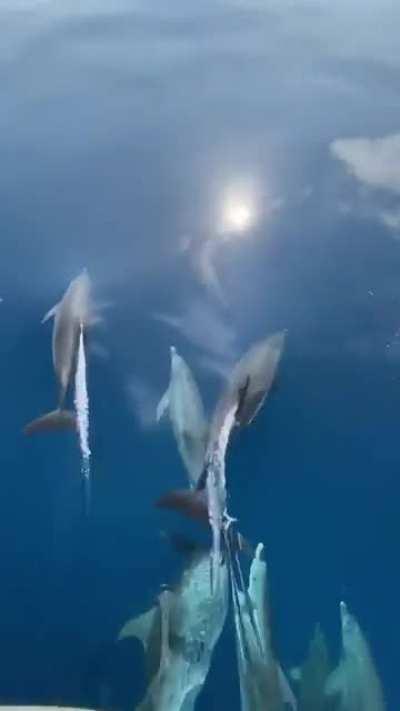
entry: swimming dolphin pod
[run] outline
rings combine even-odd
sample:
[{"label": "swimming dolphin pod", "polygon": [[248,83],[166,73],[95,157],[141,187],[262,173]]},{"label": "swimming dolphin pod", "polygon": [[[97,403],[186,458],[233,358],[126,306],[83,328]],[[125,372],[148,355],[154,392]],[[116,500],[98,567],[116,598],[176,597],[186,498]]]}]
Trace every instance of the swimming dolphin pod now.
[{"label": "swimming dolphin pod", "polygon": [[292,670],[291,676],[296,686],[296,694],[299,702],[298,711],[385,711],[386,707],[381,683],[366,639],[355,617],[350,613],[346,604],[341,601],[340,606],[341,630],[341,653],[339,663],[333,670],[326,640],[321,628],[317,625],[309,647],[308,655],[302,666]]},{"label": "swimming dolphin pod", "polygon": [[342,601],[340,606],[342,648],[341,657],[338,667],[332,672],[327,681],[325,691],[327,696],[336,702],[335,711],[384,711],[386,707],[381,683],[366,639],[355,617],[350,613],[346,604]]},{"label": "swimming dolphin pod", "polygon": [[[198,492],[205,489],[209,524],[211,528],[213,540],[212,553],[212,585],[217,585],[221,558],[222,543],[233,520],[228,514],[227,506],[225,466],[226,453],[232,431],[235,426],[245,426],[253,421],[271,389],[284,345],[285,332],[278,332],[255,344],[248,350],[235,366],[227,383],[218,400],[211,421],[206,446],[202,451],[204,456],[196,458],[196,462],[202,461],[202,467],[196,467],[196,476],[190,480],[196,485],[197,491],[174,491],[161,497],[156,505],[179,510],[195,518],[204,520],[204,496],[199,496]],[[197,441],[202,440],[206,429],[204,425],[199,429],[199,422],[203,423],[202,411],[201,400],[187,365],[177,356],[176,349],[171,349],[172,371],[170,387],[160,403],[158,409],[158,417],[169,407],[172,414],[178,447],[182,447],[182,426],[176,423],[195,422],[196,426],[191,430],[197,433]],[[186,412],[197,413],[197,417],[182,418],[184,402],[186,407]],[[172,408],[171,402],[175,402],[175,409]],[[199,447],[197,453],[202,454]]]},{"label": "swimming dolphin pod", "polygon": [[83,270],[70,284],[59,303],[52,307],[43,318],[42,323],[53,317],[52,348],[52,355],[53,365],[59,386],[58,405],[56,409],[30,422],[24,429],[25,434],[30,434],[41,431],[74,428],[76,420],[73,412],[63,409],[67,391],[71,382],[77,354],[81,327],[85,328],[95,323],[98,319],[95,314],[91,296],[91,282],[87,271]]},{"label": "swimming dolphin pod", "polygon": [[[168,413],[179,452],[188,474],[189,486],[167,493],[159,499],[158,505],[180,511],[209,526],[212,534],[211,561],[209,552],[196,552],[184,572],[180,584],[174,589],[162,590],[154,608],[125,623],[118,639],[134,636],[142,642],[146,659],[148,688],[136,711],[194,711],[196,702],[210,668],[213,652],[224,627],[230,602],[233,614],[242,711],[365,711],[385,711],[383,691],[368,645],[358,623],[344,602],[340,603],[342,642],[341,660],[332,672],[326,643],[321,629],[317,626],[305,663],[291,675],[297,686],[295,697],[273,649],[267,583],[267,566],[263,554],[263,545],[259,544],[254,552],[237,530],[227,507],[226,454],[233,428],[246,426],[254,420],[272,387],[284,345],[285,333],[279,332],[253,345],[237,363],[217,403],[208,427],[200,394],[190,368],[172,346],[170,384],[157,409],[157,419]],[[25,433],[68,427],[77,428],[80,438],[84,478],[90,483],[89,419],[84,338],[86,328],[96,321],[91,295],[91,282],[84,270],[69,286],[59,303],[48,312],[42,321],[54,317],[52,341],[53,365],[59,385],[58,408],[27,424]],[[75,373],[76,415],[63,407]],[[245,585],[240,559],[242,551],[252,555],[249,580]],[[39,709],[45,707],[13,707]]]},{"label": "swimming dolphin pod", "polygon": [[[259,544],[254,552],[239,533],[227,509],[226,453],[233,429],[251,424],[272,388],[285,340],[285,332],[279,332],[252,346],[236,365],[217,403],[208,428],[207,444],[204,448],[205,419],[199,393],[187,364],[171,348],[171,382],[158,407],[158,417],[168,410],[179,450],[189,475],[190,487],[169,492],[160,498],[157,505],[177,510],[211,527],[212,535],[211,564],[206,553],[185,572],[180,590],[163,592],[156,607],[125,625],[120,636],[134,635],[142,640],[145,649],[149,676],[148,690],[137,711],[191,711],[208,672],[212,650],[221,633],[228,608],[228,580],[234,624],[242,711],[385,711],[382,690],[367,644],[358,624],[342,602],[340,607],[343,645],[342,658],[338,667],[333,672],[324,635],[318,626],[310,645],[308,656],[302,667],[294,671],[295,695],[275,654],[272,643],[267,580],[267,566],[263,554],[263,545]],[[251,553],[249,583],[245,584],[240,559],[241,552]],[[198,448],[186,446],[190,438],[185,431],[186,425]],[[201,585],[196,582],[201,568]],[[199,600],[204,602],[200,613]]]},{"label": "swimming dolphin pod", "polygon": [[181,582],[175,590],[164,590],[160,595],[156,606],[142,615],[126,623],[119,634],[119,639],[136,636],[142,643],[144,648],[148,678],[148,687],[144,698],[137,707],[137,711],[192,711],[195,707],[196,700],[205,682],[210,666],[213,651],[223,629],[228,609],[229,586],[227,566],[223,564],[221,572],[221,583],[217,596],[210,593],[210,573],[208,553],[195,554],[191,563],[184,571]]}]

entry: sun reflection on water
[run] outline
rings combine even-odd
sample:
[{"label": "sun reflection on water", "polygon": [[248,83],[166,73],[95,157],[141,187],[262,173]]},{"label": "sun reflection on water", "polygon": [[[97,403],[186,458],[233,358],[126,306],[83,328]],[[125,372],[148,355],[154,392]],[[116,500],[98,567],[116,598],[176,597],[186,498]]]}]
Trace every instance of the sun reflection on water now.
[{"label": "sun reflection on water", "polygon": [[246,236],[255,225],[258,218],[257,196],[254,187],[246,186],[237,186],[233,187],[229,187],[223,192],[218,213],[217,236],[227,239]]}]

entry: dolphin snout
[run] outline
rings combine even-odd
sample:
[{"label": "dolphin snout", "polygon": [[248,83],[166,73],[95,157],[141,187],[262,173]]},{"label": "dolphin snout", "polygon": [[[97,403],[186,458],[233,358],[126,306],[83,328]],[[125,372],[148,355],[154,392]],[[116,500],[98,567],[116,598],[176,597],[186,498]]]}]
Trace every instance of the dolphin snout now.
[{"label": "dolphin snout", "polygon": [[340,613],[342,629],[346,625],[349,619],[349,614],[347,606],[345,602],[341,600],[340,605]]}]

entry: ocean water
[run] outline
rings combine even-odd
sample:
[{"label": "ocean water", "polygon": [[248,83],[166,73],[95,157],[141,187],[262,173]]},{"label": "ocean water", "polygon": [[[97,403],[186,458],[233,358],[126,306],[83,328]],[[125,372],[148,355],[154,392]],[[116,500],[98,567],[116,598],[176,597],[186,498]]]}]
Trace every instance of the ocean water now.
[{"label": "ocean water", "polygon": [[[400,490],[400,341],[400,158],[397,48],[400,12],[390,1],[345,2],[234,0],[153,2],[145,0],[1,0],[0,5],[0,291],[2,410],[0,461],[0,649],[0,703],[69,704],[108,709],[134,709],[145,690],[144,665],[139,643],[115,641],[123,622],[153,605],[162,585],[176,582],[186,561],[169,546],[167,535],[176,531],[204,541],[205,531],[177,514],[156,509],[154,501],[169,488],[185,485],[185,474],[169,427],[155,423],[155,408],[169,381],[169,347],[174,344],[192,367],[210,414],[227,372],[252,342],[286,328],[286,342],[274,389],[252,426],[234,434],[228,454],[227,471],[230,510],[251,543],[264,542],[269,565],[274,645],[285,669],[302,662],[316,621],[324,627],[335,659],[339,652],[339,601],[345,599],[367,636],[384,689],[388,711],[400,709],[400,683],[397,671],[400,583],[398,565]],[[88,333],[88,381],[92,462],[91,515],[84,516],[79,450],[73,433],[23,435],[24,424],[56,406],[57,388],[51,361],[51,324],[39,322],[84,266],[89,271],[104,319]],[[229,617],[197,709],[240,709],[232,623]]]}]

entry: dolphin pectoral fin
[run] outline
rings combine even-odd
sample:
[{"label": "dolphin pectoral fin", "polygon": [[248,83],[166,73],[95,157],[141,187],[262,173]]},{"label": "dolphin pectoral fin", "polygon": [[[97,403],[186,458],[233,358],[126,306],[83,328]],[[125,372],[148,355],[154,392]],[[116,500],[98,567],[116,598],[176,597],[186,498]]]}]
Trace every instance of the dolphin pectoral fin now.
[{"label": "dolphin pectoral fin", "polygon": [[157,421],[158,423],[166,413],[169,407],[169,388],[168,388],[162,397],[159,403],[158,404],[156,413]]},{"label": "dolphin pectoral fin", "polygon": [[67,429],[76,429],[76,421],[75,414],[72,412],[67,410],[57,409],[46,414],[28,423],[24,428],[24,434],[29,435],[37,432],[48,431],[53,431]]},{"label": "dolphin pectoral fin", "polygon": [[148,646],[149,640],[153,627],[156,623],[160,613],[159,607],[155,606],[141,615],[126,622],[123,626],[118,635],[118,640],[121,640],[129,638],[136,638],[141,642],[146,652]]},{"label": "dolphin pectoral fin", "polygon": [[58,303],[54,306],[46,313],[41,322],[42,324],[44,323],[51,318],[55,316],[59,307],[59,305]]}]

